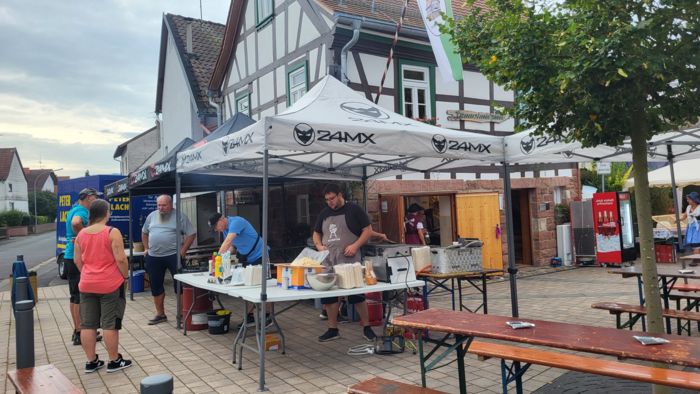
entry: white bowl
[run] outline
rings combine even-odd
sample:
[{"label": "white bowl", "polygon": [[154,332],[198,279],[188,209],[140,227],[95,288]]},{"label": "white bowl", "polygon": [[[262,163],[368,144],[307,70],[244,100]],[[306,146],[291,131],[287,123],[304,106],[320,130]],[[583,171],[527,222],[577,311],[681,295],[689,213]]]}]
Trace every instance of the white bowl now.
[{"label": "white bowl", "polygon": [[307,279],[312,289],[319,291],[326,291],[332,288],[336,283],[337,278],[335,273],[307,273]]}]

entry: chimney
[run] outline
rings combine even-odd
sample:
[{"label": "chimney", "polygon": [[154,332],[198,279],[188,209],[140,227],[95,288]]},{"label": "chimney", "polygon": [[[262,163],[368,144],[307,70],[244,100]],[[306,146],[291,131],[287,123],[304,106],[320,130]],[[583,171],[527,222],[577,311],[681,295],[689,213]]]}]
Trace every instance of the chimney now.
[{"label": "chimney", "polygon": [[193,40],[192,23],[189,23],[186,28],[186,51],[188,54],[192,54],[193,50],[192,46],[193,46],[192,42]]},{"label": "chimney", "polygon": [[29,169],[31,168],[24,167],[23,170],[24,175],[27,176],[29,175],[31,170]]}]

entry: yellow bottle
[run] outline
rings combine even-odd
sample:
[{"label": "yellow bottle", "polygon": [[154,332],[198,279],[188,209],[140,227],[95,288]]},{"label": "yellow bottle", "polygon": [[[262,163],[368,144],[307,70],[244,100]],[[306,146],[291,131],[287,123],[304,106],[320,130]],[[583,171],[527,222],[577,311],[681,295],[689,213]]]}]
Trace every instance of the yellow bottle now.
[{"label": "yellow bottle", "polygon": [[221,256],[219,255],[217,255],[215,259],[215,277],[218,278],[222,276],[222,269],[223,269],[222,265]]}]

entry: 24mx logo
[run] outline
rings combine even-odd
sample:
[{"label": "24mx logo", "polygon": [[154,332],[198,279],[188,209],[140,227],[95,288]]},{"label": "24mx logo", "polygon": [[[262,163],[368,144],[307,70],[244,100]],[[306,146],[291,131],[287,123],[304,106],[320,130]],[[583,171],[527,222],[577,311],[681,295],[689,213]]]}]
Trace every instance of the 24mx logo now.
[{"label": "24mx logo", "polygon": [[475,144],[471,142],[464,141],[450,140],[441,135],[434,135],[431,140],[432,146],[437,153],[444,153],[449,150],[470,152],[487,153],[491,153],[490,150],[491,144],[485,144],[481,143]]},{"label": "24mx logo", "polygon": [[534,152],[536,148],[541,148],[553,143],[557,143],[561,141],[561,138],[556,136],[537,136],[527,135],[521,139],[520,146],[521,151],[525,154],[528,155]]},{"label": "24mx logo", "polygon": [[226,141],[221,141],[224,154],[227,154],[229,150],[232,151],[241,146],[253,143],[253,132],[247,134],[230,138]]},{"label": "24mx logo", "polygon": [[355,133],[344,131],[315,130],[310,125],[303,123],[295,125],[293,132],[294,139],[302,146],[310,146],[314,141],[366,144],[366,143],[377,144],[373,139],[375,135],[362,132]]}]

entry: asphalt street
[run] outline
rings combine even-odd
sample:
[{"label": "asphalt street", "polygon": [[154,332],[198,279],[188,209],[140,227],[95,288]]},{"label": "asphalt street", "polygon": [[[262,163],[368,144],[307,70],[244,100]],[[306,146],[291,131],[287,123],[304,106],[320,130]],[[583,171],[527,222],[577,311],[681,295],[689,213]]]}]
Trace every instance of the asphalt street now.
[{"label": "asphalt street", "polygon": [[39,287],[59,285],[67,282],[58,278],[55,260],[55,232],[48,232],[42,234],[26,236],[27,237],[14,237],[10,239],[0,240],[0,291],[9,290],[9,280],[7,279],[11,274],[12,264],[16,259],[17,255],[24,255],[24,260],[28,269],[37,271],[38,275]]}]

